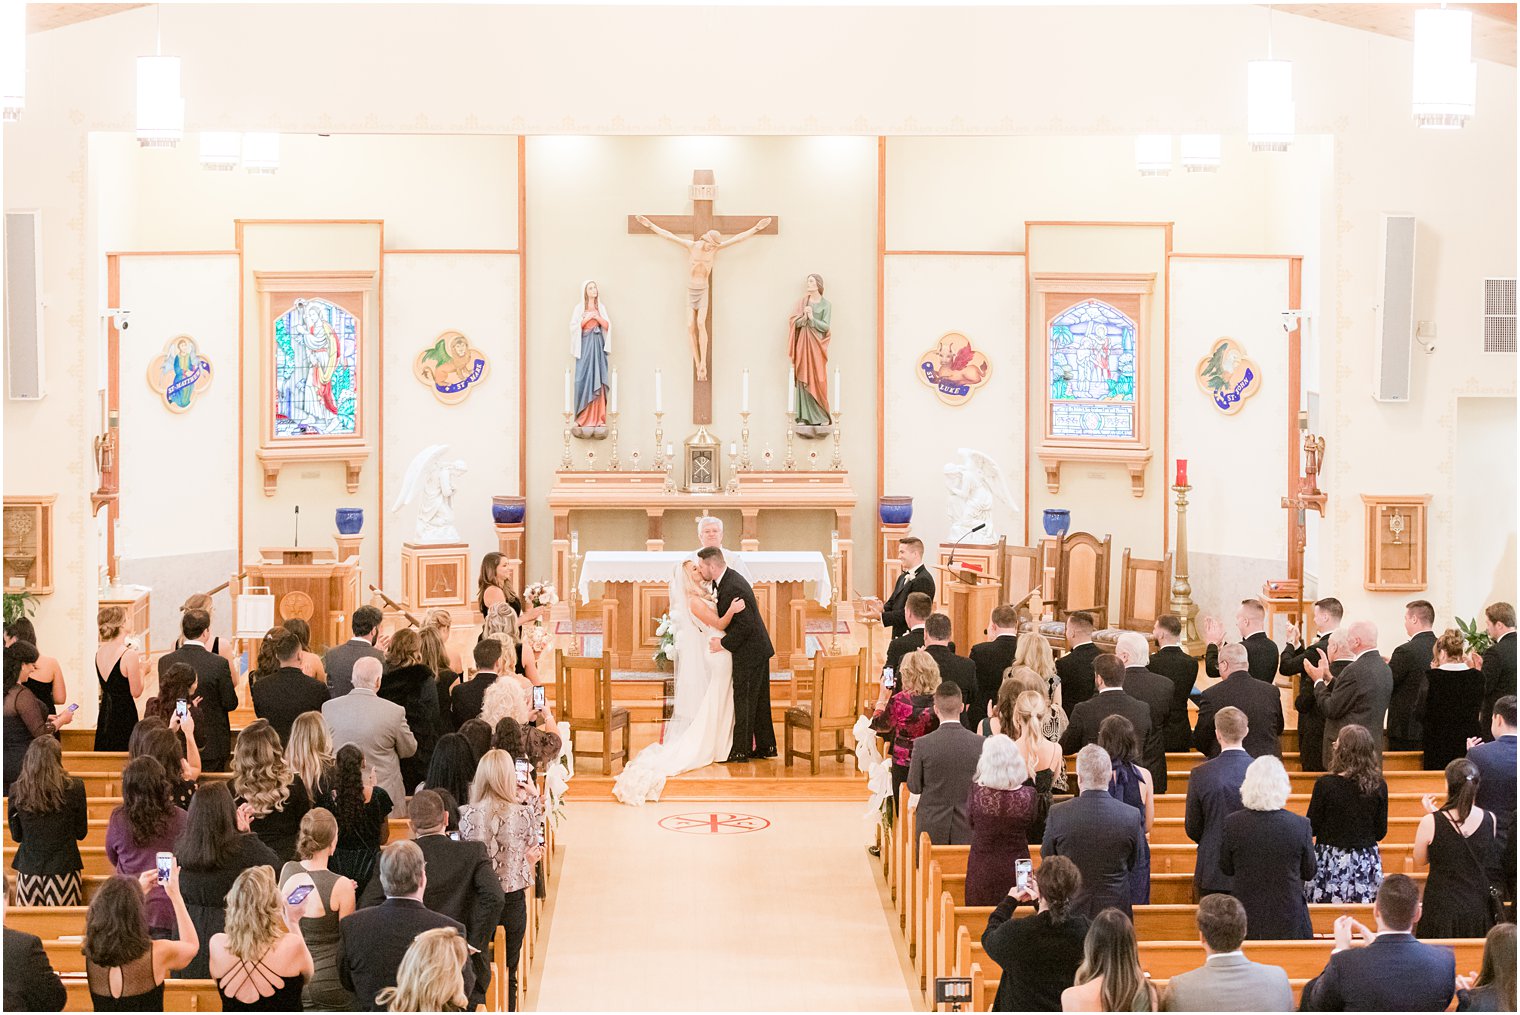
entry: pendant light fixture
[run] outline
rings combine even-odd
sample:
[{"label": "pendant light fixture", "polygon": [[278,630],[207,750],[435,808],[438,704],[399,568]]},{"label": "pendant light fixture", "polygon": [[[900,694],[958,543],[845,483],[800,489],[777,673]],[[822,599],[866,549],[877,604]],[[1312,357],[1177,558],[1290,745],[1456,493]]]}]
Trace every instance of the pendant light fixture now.
[{"label": "pendant light fixture", "polygon": [[[180,93],[181,60],[177,57],[164,57],[161,52],[161,34],[156,23],[155,55],[137,57],[137,138],[141,147],[176,147],[183,134],[184,102]],[[156,17],[161,8],[156,6]]]},{"label": "pendant light fixture", "polygon": [[200,162],[203,169],[214,171],[232,171],[238,166],[241,155],[242,135],[237,132],[201,132],[200,137]]},{"label": "pendant light fixture", "polygon": [[1272,59],[1271,10],[1268,6],[1267,59],[1248,62],[1248,93],[1247,126],[1248,140],[1253,151],[1286,151],[1293,138],[1295,129],[1295,111],[1292,87],[1292,62]]},{"label": "pendant light fixture", "polygon": [[0,0],[0,106],[3,110],[3,121],[18,120],[25,103],[26,63],[26,4],[20,0]]},{"label": "pendant light fixture", "polygon": [[1217,172],[1221,164],[1221,137],[1217,134],[1188,134],[1181,137],[1181,160],[1185,172]]},{"label": "pendant light fixture", "polygon": [[1168,176],[1173,168],[1171,135],[1147,134],[1136,136],[1135,151],[1136,167],[1141,176],[1145,177]]},{"label": "pendant light fixture", "polygon": [[251,174],[274,174],[279,168],[279,148],[280,134],[272,132],[250,132],[242,135],[242,161],[245,171]]},{"label": "pendant light fixture", "polygon": [[1447,9],[1444,4],[1441,9],[1417,10],[1414,16],[1413,73],[1413,115],[1417,126],[1432,129],[1460,129],[1474,112],[1476,85],[1476,64],[1472,58],[1472,16],[1471,11]]}]

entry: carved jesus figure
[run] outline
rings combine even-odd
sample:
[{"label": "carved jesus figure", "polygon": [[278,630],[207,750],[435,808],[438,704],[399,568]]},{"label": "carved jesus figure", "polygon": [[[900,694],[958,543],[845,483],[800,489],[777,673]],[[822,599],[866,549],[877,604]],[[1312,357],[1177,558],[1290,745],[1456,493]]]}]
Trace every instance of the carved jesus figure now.
[{"label": "carved jesus figure", "polygon": [[752,227],[725,240],[717,230],[710,230],[695,239],[686,239],[660,227],[644,216],[637,216],[635,221],[656,234],[686,247],[689,252],[687,296],[687,327],[695,362],[698,380],[706,380],[709,343],[706,321],[710,298],[710,280],[716,251],[747,239],[766,228],[773,220],[769,217],[763,218]]}]

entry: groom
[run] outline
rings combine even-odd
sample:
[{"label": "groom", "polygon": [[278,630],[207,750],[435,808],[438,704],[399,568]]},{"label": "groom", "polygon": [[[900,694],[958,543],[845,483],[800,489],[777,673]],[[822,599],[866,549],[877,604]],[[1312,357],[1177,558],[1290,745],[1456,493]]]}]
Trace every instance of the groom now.
[{"label": "groom", "polygon": [[724,637],[711,639],[711,651],[727,649],[733,657],[734,722],[733,749],[724,763],[776,757],[776,740],[771,715],[770,690],[770,663],[774,650],[757,606],[750,583],[735,571],[727,567],[722,549],[708,545],[697,552],[701,574],[716,587],[718,615],[722,617],[736,598],[744,601],[744,609],[733,617]]}]

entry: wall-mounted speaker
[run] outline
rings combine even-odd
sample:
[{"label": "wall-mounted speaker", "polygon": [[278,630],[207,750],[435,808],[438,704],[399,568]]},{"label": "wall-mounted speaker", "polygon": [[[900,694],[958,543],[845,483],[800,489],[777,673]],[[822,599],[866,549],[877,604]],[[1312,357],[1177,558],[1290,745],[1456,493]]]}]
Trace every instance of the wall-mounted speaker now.
[{"label": "wall-mounted speaker", "polygon": [[1374,399],[1387,402],[1408,402],[1411,390],[1412,354],[1415,326],[1413,300],[1416,220],[1413,216],[1386,214],[1381,216],[1377,294],[1373,392]]},{"label": "wall-mounted speaker", "polygon": [[5,294],[4,337],[7,395],[14,400],[38,400],[44,395],[44,351],[42,329],[43,313],[40,256],[40,214],[34,211],[5,212],[4,220]]}]

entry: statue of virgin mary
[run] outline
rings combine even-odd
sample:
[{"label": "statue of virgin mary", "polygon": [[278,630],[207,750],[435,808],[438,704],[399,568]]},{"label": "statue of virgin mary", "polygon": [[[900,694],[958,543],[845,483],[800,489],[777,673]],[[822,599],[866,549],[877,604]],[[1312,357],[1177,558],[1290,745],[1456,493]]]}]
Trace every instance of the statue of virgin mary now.
[{"label": "statue of virgin mary", "polygon": [[575,359],[574,380],[574,398],[575,416],[572,434],[578,438],[604,439],[607,431],[607,404],[609,384],[610,316],[600,300],[598,286],[592,279],[583,282],[581,300],[574,308],[569,322],[572,354]]}]

